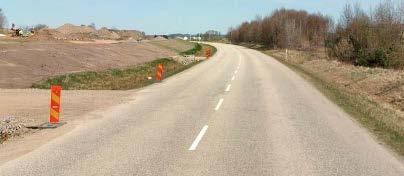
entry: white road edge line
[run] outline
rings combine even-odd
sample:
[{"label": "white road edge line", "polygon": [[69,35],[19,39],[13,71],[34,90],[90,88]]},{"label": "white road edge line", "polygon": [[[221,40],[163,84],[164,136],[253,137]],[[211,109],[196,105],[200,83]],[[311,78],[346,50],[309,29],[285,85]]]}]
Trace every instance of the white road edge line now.
[{"label": "white road edge line", "polygon": [[235,76],[233,76],[231,80],[234,81],[235,80]]},{"label": "white road edge line", "polygon": [[232,84],[229,84],[226,89],[225,91],[228,92],[230,91],[231,85]]},{"label": "white road edge line", "polygon": [[206,132],[208,128],[208,125],[205,125],[200,132],[194,141],[191,146],[188,150],[192,151],[196,150],[197,147],[199,143],[203,137]]},{"label": "white road edge line", "polygon": [[225,99],[221,98],[218,103],[216,107],[215,106],[215,111],[218,111],[220,108],[224,100]]}]

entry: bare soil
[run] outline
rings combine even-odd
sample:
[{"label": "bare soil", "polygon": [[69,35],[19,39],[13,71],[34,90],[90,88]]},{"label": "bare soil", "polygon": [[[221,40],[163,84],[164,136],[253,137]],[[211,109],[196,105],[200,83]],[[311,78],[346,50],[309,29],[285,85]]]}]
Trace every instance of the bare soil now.
[{"label": "bare soil", "polygon": [[151,61],[157,58],[170,57],[176,55],[172,50],[147,43],[133,43],[127,42],[112,44],[98,42],[90,43],[84,43],[80,44],[67,42],[18,42],[20,43],[0,44],[0,88],[27,88],[31,87],[32,83],[36,82],[47,77],[75,72],[103,70],[111,68],[119,68]]}]

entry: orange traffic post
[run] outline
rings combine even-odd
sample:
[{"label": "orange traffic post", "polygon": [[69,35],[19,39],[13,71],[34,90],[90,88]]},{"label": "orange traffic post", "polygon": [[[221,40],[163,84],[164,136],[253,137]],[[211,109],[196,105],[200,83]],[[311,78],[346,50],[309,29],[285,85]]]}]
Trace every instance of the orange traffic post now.
[{"label": "orange traffic post", "polygon": [[50,110],[49,123],[52,124],[59,124],[60,122],[60,100],[62,87],[60,86],[53,86],[52,84],[51,89],[51,97]]},{"label": "orange traffic post", "polygon": [[156,81],[158,81],[158,82],[162,81],[164,72],[164,69],[163,64],[159,64],[156,69]]},{"label": "orange traffic post", "polygon": [[210,48],[206,48],[205,51],[205,57],[209,59],[212,55],[212,53],[210,52],[212,52]]}]

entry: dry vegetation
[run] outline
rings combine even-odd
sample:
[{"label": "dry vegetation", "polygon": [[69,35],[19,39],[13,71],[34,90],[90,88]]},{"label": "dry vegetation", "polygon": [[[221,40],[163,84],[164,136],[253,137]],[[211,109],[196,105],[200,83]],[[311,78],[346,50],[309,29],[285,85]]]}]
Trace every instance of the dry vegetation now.
[{"label": "dry vegetation", "polygon": [[374,10],[367,12],[358,5],[353,6],[347,5],[339,21],[335,23],[328,17],[321,14],[309,14],[305,11],[301,11],[281,9],[274,11],[271,15],[248,22],[244,22],[238,27],[229,31],[228,36],[233,43],[248,43],[261,44],[266,47],[271,48],[290,48],[302,50],[307,49],[313,49],[326,46],[328,55],[339,60],[356,65],[373,67],[396,68],[404,68],[404,0],[396,4],[389,0],[385,1],[376,6]]},{"label": "dry vegetation", "polygon": [[228,36],[233,43],[251,43],[262,44],[271,48],[306,48],[310,47],[321,46],[326,37],[326,33],[329,27],[331,20],[327,17],[320,14],[309,14],[305,11],[290,10],[284,9],[273,11],[272,15],[264,17],[263,19],[259,17],[251,22],[245,22],[235,29],[230,29]]},{"label": "dry vegetation", "polygon": [[404,35],[404,1],[400,4],[394,4],[390,1],[386,1],[378,5],[373,12],[365,12],[358,4],[353,7],[347,4],[340,21],[336,26],[334,32],[330,33],[326,42],[326,46],[329,50],[329,55],[337,58],[343,61],[363,66],[376,67],[383,67],[387,68],[391,67],[398,68],[404,68]]}]

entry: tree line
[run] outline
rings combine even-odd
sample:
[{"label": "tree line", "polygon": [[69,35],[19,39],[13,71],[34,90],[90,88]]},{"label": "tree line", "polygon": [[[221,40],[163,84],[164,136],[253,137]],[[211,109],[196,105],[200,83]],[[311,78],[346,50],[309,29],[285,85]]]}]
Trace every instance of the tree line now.
[{"label": "tree line", "polygon": [[243,22],[238,28],[230,29],[228,35],[231,41],[237,43],[258,43],[263,44],[271,48],[298,48],[321,45],[325,38],[331,18],[318,14],[310,14],[305,11],[301,11],[284,9],[280,9],[273,12],[272,15],[262,18],[257,16],[255,20],[248,22]]},{"label": "tree line", "polygon": [[312,49],[322,47],[326,47],[329,56],[345,62],[349,62],[357,65],[375,67],[391,67],[404,68],[404,0],[400,0],[395,3],[390,0],[385,0],[367,12],[358,5],[346,5],[341,15],[340,19],[336,22],[330,17],[319,13],[311,14],[303,10],[283,9],[276,10],[270,15],[263,17],[257,17],[253,20],[244,22],[236,28],[230,28],[228,35],[229,40],[234,43],[253,43],[265,45],[266,47],[273,48]]}]

